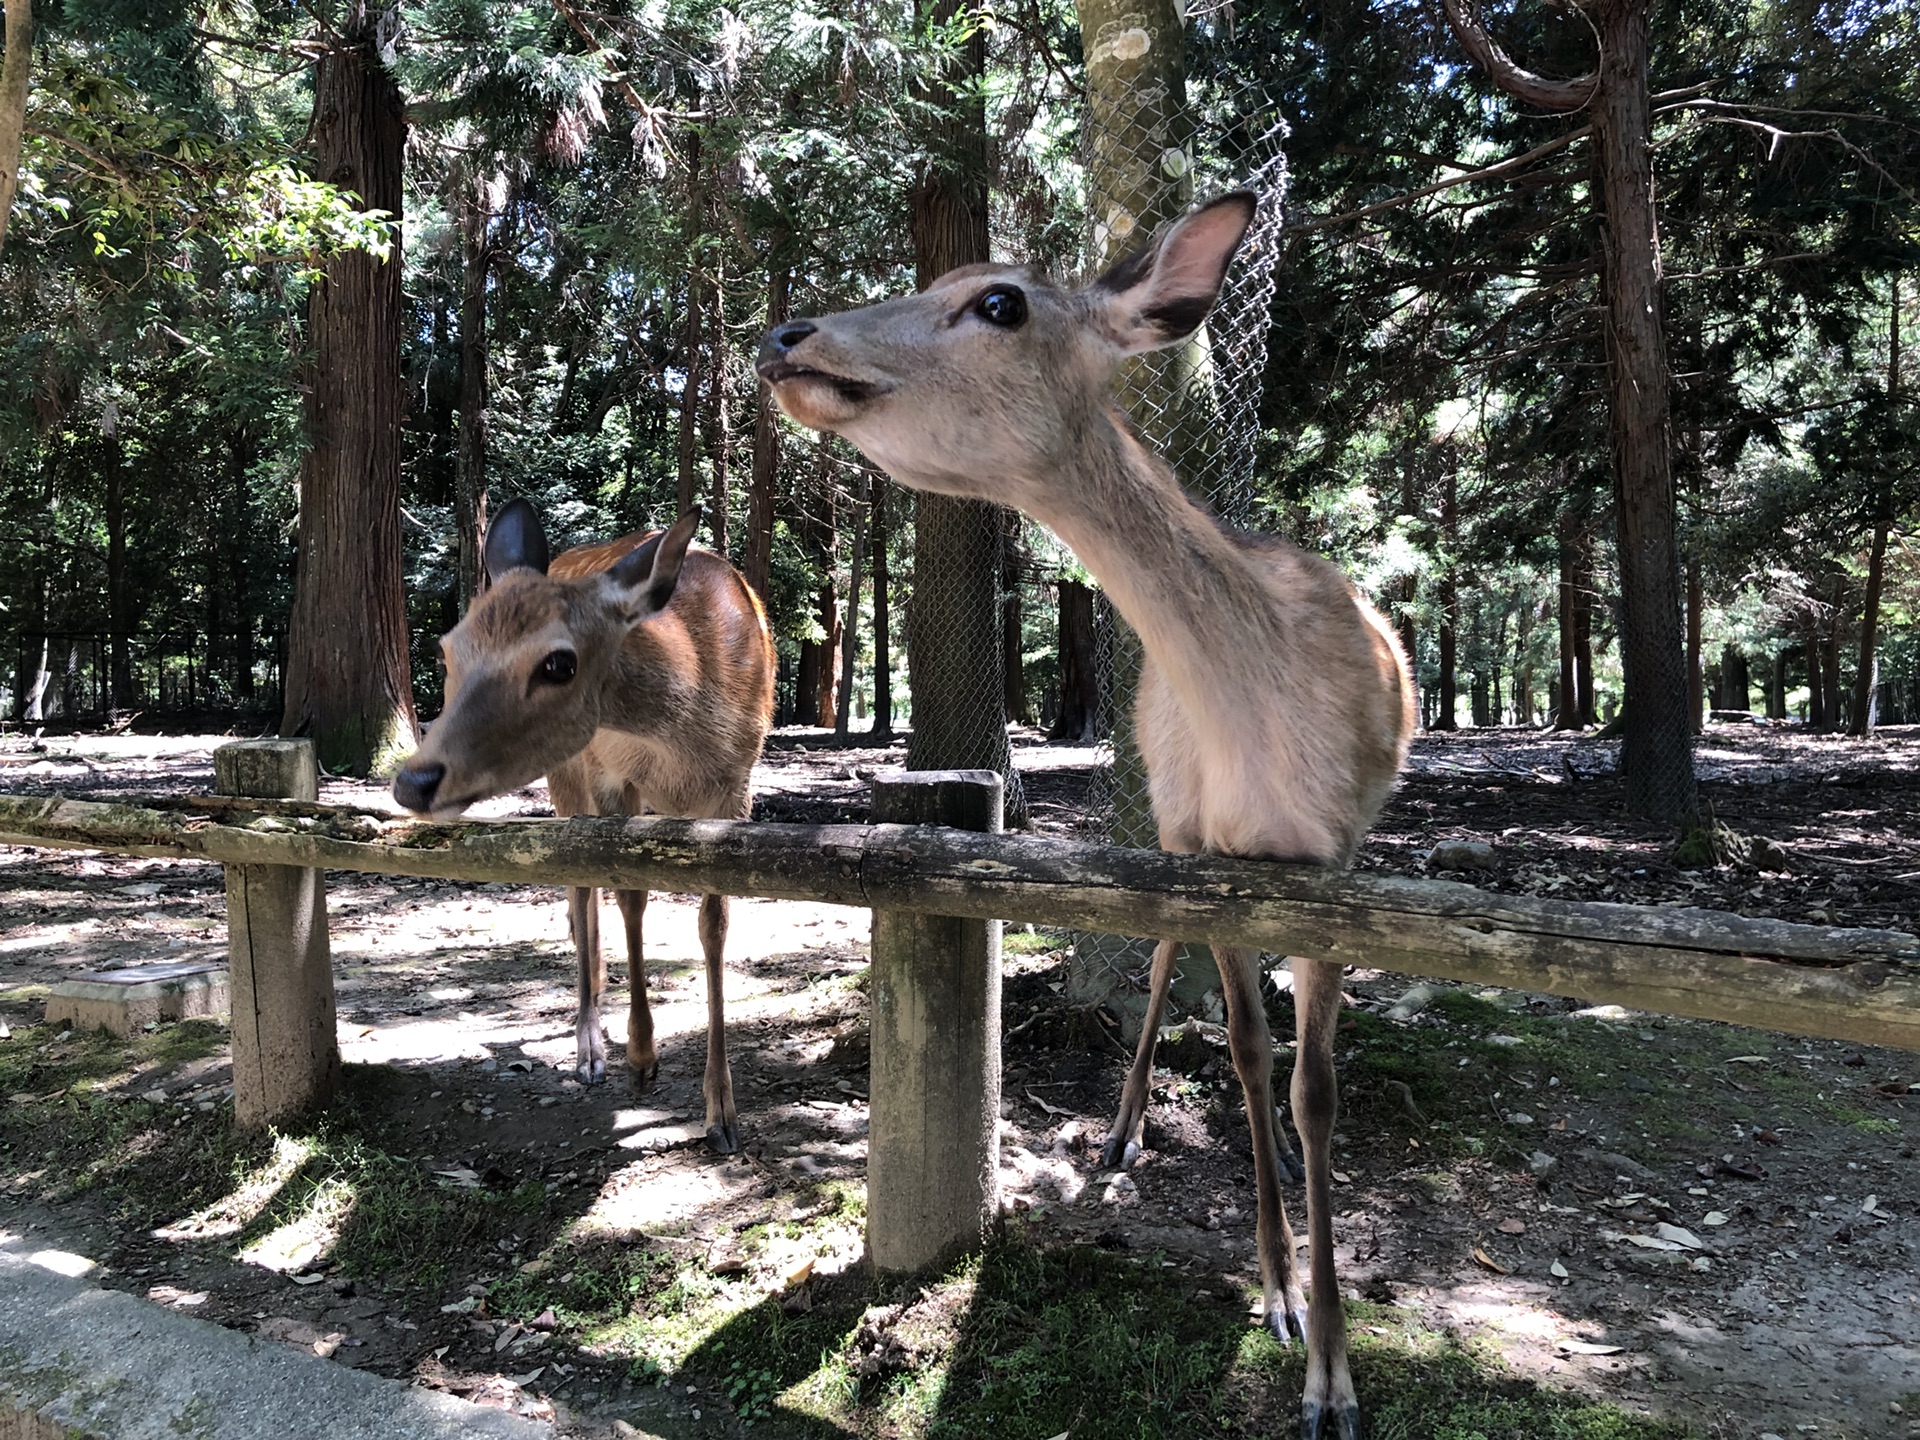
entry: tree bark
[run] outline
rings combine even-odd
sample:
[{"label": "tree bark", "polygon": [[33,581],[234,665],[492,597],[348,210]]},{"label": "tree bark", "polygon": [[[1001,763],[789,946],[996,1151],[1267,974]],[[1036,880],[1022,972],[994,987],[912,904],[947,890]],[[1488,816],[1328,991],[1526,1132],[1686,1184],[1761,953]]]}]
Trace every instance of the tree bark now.
[{"label": "tree bark", "polygon": [[1023,597],[1019,577],[1025,554],[1021,516],[1011,509],[1002,509],[1002,648],[1005,692],[1003,701],[1004,711],[1009,720],[1026,725],[1035,723],[1030,697],[1027,692],[1023,663],[1024,635]]},{"label": "tree bark", "polygon": [[1706,696],[1704,681],[1702,649],[1703,639],[1703,588],[1697,560],[1689,557],[1685,567],[1686,629],[1685,635],[1688,688],[1689,730],[1696,736],[1701,733],[1704,725]]},{"label": "tree bark", "polygon": [[1698,813],[1681,611],[1681,587],[1670,435],[1670,382],[1665,350],[1660,246],[1654,197],[1648,64],[1650,0],[1598,0],[1586,9],[1600,42],[1597,72],[1575,80],[1548,80],[1524,70],[1507,57],[1481,24],[1477,0],[1444,0],[1448,18],[1463,47],[1503,90],[1528,104],[1562,113],[1590,109],[1596,146],[1596,171],[1604,207],[1601,243],[1608,365],[1609,421],[1621,589],[1620,638],[1625,694],[1622,757],[1627,807],[1643,817],[1690,825]]},{"label": "tree bark", "polygon": [[[1457,659],[1460,606],[1456,555],[1450,555],[1449,566],[1441,585],[1441,619],[1438,638],[1438,706],[1432,729],[1439,731],[1457,731]],[[1443,481],[1441,517],[1442,529],[1451,552],[1457,552],[1458,528],[1457,501],[1457,471],[1450,465]]]},{"label": "tree bark", "polygon": [[1555,731],[1570,731],[1582,728],[1577,671],[1577,614],[1576,563],[1574,543],[1569,534],[1563,529],[1558,544],[1559,576],[1558,599],[1559,670],[1556,694]]},{"label": "tree bark", "polygon": [[726,281],[724,255],[717,263],[708,316],[708,448],[712,471],[708,519],[713,550],[723,555],[728,554],[730,509],[729,484],[729,459],[731,444],[728,345],[725,321]]},{"label": "tree bark", "polygon": [[698,131],[690,133],[687,140],[689,269],[687,281],[684,344],[685,363],[678,423],[677,516],[689,512],[696,500],[697,420],[702,387],[701,304],[703,283],[699,275],[697,247],[693,244],[701,230],[705,200],[700,174],[701,148]]},{"label": "tree bark", "polygon": [[456,595],[457,615],[464,615],[479,593],[488,505],[487,476],[488,379],[487,292],[493,249],[489,236],[490,216],[485,183],[469,174],[458,187],[459,221],[462,249],[462,274],[459,327],[458,394],[459,425],[455,467]]},{"label": "tree bark", "polygon": [[[857,654],[859,607],[871,502],[868,494],[857,492],[854,497],[855,528],[849,567],[849,585],[841,630],[840,663],[841,679],[834,714],[835,735],[844,741],[849,736],[854,673]],[[870,492],[873,487],[871,477],[863,473],[862,491]]]},{"label": "tree bark", "polygon": [[110,719],[135,707],[137,699],[134,691],[131,654],[132,600],[127,571],[127,524],[125,498],[125,456],[117,435],[110,439],[105,504],[105,518],[108,535],[107,577],[110,656]]},{"label": "tree bark", "polygon": [[4,247],[17,188],[29,88],[34,25],[32,0],[5,0],[5,55],[0,64],[0,252]]},{"label": "tree bark", "polygon": [[888,743],[893,736],[893,713],[891,679],[890,545],[889,500],[892,482],[885,474],[876,473],[869,476],[871,499],[871,537],[874,625],[874,712],[870,733],[873,743]]},{"label": "tree bark", "polygon": [[[1859,654],[1848,733],[1859,737],[1872,734],[1876,725],[1875,713],[1878,682],[1877,632],[1884,581],[1886,552],[1893,518],[1893,489],[1891,477],[1883,471],[1876,479],[1868,569],[1859,638]],[[1887,396],[1890,409],[1897,409],[1901,378],[1900,289],[1897,275],[1892,281],[1889,321],[1889,357]]]},{"label": "tree bark", "polygon": [[1078,581],[1063,578],[1058,581],[1058,646],[1061,687],[1059,712],[1049,738],[1088,743],[1096,739],[1099,704],[1099,688],[1093,590]]},{"label": "tree bark", "polygon": [[[1001,622],[998,507],[986,502],[922,493],[915,506],[915,573],[909,620],[913,715],[907,758],[908,769],[993,769],[1004,779],[1005,822],[1010,829],[1026,828],[1028,811],[1006,733]],[[973,87],[985,70],[985,36],[977,31],[958,53],[952,70],[928,88],[933,114],[926,145],[928,156],[909,196],[917,287],[924,290],[953,267],[989,260],[986,123],[984,101]],[[958,0],[920,0],[921,16],[943,23],[958,12]]]},{"label": "tree bark", "polygon": [[310,292],[305,415],[310,447],[301,472],[297,575],[289,632],[282,734],[312,736],[325,769],[365,775],[390,769],[414,744],[414,718],[402,576],[399,504],[401,419],[404,393],[400,364],[402,263],[399,251],[405,121],[401,94],[376,48],[376,19],[362,9],[339,42],[320,57],[315,72],[314,124],[320,177],[393,218],[392,250],[386,259],[359,252],[332,257]]},{"label": "tree bark", "polygon": [[[757,386],[749,496],[744,576],[765,604],[769,596],[776,496],[781,457],[778,410],[766,385]],[[766,309],[766,327],[772,329],[790,316],[791,269],[777,262],[770,267]]]}]

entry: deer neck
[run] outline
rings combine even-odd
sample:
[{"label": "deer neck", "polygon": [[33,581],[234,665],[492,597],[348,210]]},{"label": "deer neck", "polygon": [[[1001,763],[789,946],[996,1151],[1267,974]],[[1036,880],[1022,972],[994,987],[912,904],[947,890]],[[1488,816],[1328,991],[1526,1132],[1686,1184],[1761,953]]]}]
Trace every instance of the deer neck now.
[{"label": "deer neck", "polygon": [[1097,577],[1196,720],[1232,709],[1239,692],[1253,692],[1286,641],[1273,622],[1272,598],[1262,578],[1212,514],[1187,496],[1169,467],[1146,450],[1110,412],[1097,419],[1068,485],[1048,486],[1048,505],[1034,508]]}]

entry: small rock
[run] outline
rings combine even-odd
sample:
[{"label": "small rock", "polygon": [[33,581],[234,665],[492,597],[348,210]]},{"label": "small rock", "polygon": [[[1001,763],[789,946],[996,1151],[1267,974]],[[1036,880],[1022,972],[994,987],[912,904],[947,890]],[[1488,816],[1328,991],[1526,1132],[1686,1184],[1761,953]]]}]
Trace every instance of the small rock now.
[{"label": "small rock", "polygon": [[1507,1113],[1506,1119],[1507,1123],[1516,1127],[1525,1127],[1534,1124],[1534,1117],[1527,1112],[1516,1111]]},{"label": "small rock", "polygon": [[1412,986],[1384,1012],[1386,1018],[1394,1020],[1410,1019],[1430,1006],[1435,998],[1445,993],[1448,987],[1424,982]]},{"label": "small rock", "polygon": [[1554,1172],[1558,1167],[1558,1158],[1542,1150],[1535,1150],[1528,1158],[1528,1168],[1535,1176],[1543,1178]]},{"label": "small rock", "polygon": [[1492,844],[1482,841],[1446,840],[1435,844],[1428,855],[1427,864],[1430,870],[1461,871],[1484,871],[1498,869],[1498,854]]}]

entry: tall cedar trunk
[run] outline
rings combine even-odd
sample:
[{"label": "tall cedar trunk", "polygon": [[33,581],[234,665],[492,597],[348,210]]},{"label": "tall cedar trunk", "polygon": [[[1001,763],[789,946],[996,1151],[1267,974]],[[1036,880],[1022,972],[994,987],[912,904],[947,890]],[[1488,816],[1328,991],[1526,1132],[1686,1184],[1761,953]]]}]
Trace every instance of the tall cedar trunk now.
[{"label": "tall cedar trunk", "polygon": [[712,472],[708,515],[713,550],[725,556],[729,550],[729,459],[731,440],[728,351],[725,318],[725,256],[718,261],[708,314],[708,435],[707,442]]},{"label": "tall cedar trunk", "polygon": [[[915,581],[909,616],[913,720],[906,761],[909,770],[987,768],[1001,773],[1005,786],[1005,821],[1010,830],[1027,826],[1027,809],[1006,733],[1000,605],[1000,522],[996,506],[986,502],[923,493],[915,506]],[[910,204],[917,287],[923,290],[951,269],[989,259],[985,103],[972,88],[984,71],[985,34],[977,30],[956,55],[950,73],[930,87],[933,117],[926,140],[928,159],[912,188]],[[943,25],[957,13],[959,0],[921,0],[921,16]]]},{"label": "tall cedar trunk", "polygon": [[1637,815],[1686,825],[1698,814],[1681,612],[1675,500],[1670,449],[1670,386],[1663,327],[1661,261],[1654,195],[1648,65],[1650,0],[1613,0],[1601,9],[1601,83],[1592,109],[1604,189],[1603,266],[1609,370],[1609,415],[1621,590],[1620,643],[1625,696],[1621,762],[1626,805]]},{"label": "tall cedar trunk", "polygon": [[843,629],[835,583],[830,575],[818,590],[816,617],[826,636],[819,644],[820,656],[816,679],[810,723],[829,729],[835,725],[838,694],[841,688],[840,658]]},{"label": "tall cedar trunk", "polygon": [[1008,720],[1031,726],[1035,720],[1025,681],[1023,657],[1024,641],[1024,618],[1021,586],[1018,579],[1025,557],[1022,522],[1016,511],[1004,509],[1000,512],[1003,523],[1001,568],[1003,580],[1002,613],[1002,648],[1005,691],[1003,704]]},{"label": "tall cedar trunk", "polygon": [[31,0],[5,0],[5,55],[0,67],[0,249],[4,248],[10,214],[16,193],[28,94],[34,25]]},{"label": "tall cedar trunk", "polygon": [[1598,724],[1597,699],[1594,680],[1592,626],[1595,596],[1593,556],[1594,536],[1583,530],[1576,539],[1574,610],[1577,712],[1584,727]]},{"label": "tall cedar trunk", "polygon": [[459,421],[455,474],[455,523],[457,534],[456,602],[458,615],[464,615],[479,592],[488,504],[487,477],[488,382],[487,291],[491,256],[487,186],[471,175],[459,187],[462,276],[459,321],[458,405]]},{"label": "tall cedar trunk", "polygon": [[1605,204],[1601,244],[1617,550],[1621,579],[1621,651],[1625,690],[1622,760],[1627,808],[1642,816],[1689,825],[1698,813],[1685,663],[1670,431],[1670,384],[1665,349],[1660,249],[1654,195],[1648,78],[1649,0],[1596,0],[1582,9],[1596,29],[1600,55],[1597,73],[1574,80],[1548,80],[1516,66],[1485,29],[1473,0],[1443,0],[1450,24],[1465,49],[1502,89],[1529,105],[1562,113],[1589,111],[1596,143],[1595,176]]},{"label": "tall cedar trunk", "polygon": [[[1442,584],[1442,612],[1438,640],[1439,661],[1438,706],[1432,728],[1441,731],[1457,730],[1457,653],[1460,606],[1456,561],[1451,562]],[[1458,532],[1457,497],[1457,472],[1450,466],[1443,482],[1441,522],[1450,553],[1456,551]]]},{"label": "tall cedar trunk", "polygon": [[[691,254],[686,293],[685,331],[682,344],[685,361],[678,426],[677,516],[692,509],[696,499],[697,419],[702,387],[701,305],[703,284],[698,272],[697,253]],[[698,131],[689,134],[686,149],[688,172],[688,236],[699,236],[704,218],[704,194],[700,169],[701,149]]]},{"label": "tall cedar trunk", "polygon": [[1827,730],[1830,722],[1826,707],[1827,689],[1824,678],[1818,619],[1816,613],[1809,609],[1803,628],[1804,649],[1808,692],[1807,722],[1813,730]]},{"label": "tall cedar trunk", "polygon": [[[778,414],[769,386],[756,386],[756,395],[744,571],[747,582],[765,602],[769,593],[777,484],[780,462],[780,436]],[[769,330],[785,321],[790,315],[791,270],[781,263],[770,266],[765,321]]]},{"label": "tall cedar trunk", "polygon": [[[1418,575],[1409,574],[1401,578],[1398,587],[1398,595],[1401,605],[1397,628],[1399,641],[1408,661],[1408,672],[1414,688],[1416,715],[1424,711],[1424,700],[1419,683],[1418,642],[1416,607],[1418,596]],[[1417,465],[1410,463],[1403,468],[1401,514],[1411,518],[1417,514]]]},{"label": "tall cedar trunk", "polygon": [[840,683],[833,720],[836,735],[844,740],[850,733],[852,691],[858,647],[858,622],[862,572],[865,564],[870,502],[866,493],[872,489],[871,481],[863,472],[861,484],[854,494],[855,529],[849,566],[849,586],[845,602],[840,645]]},{"label": "tall cedar trunk", "polygon": [[889,500],[892,482],[882,474],[874,473],[869,480],[871,499],[871,531],[870,548],[872,556],[874,632],[873,722],[870,733],[875,743],[884,743],[892,738],[892,724],[890,578],[889,545],[890,541]]},{"label": "tall cedar trunk", "polygon": [[1704,727],[1706,697],[1704,679],[1702,648],[1703,642],[1703,588],[1698,561],[1690,556],[1686,562],[1684,579],[1686,606],[1685,638],[1688,691],[1688,718],[1691,734],[1700,735]]},{"label": "tall cedar trunk", "polygon": [[1744,652],[1731,644],[1723,645],[1720,670],[1721,674],[1720,702],[1717,708],[1733,711],[1744,711],[1750,708],[1751,677],[1748,659]]},{"label": "tall cedar trunk", "polygon": [[[1873,512],[1873,526],[1859,640],[1859,652],[1848,732],[1859,737],[1872,734],[1876,724],[1875,706],[1878,683],[1877,633],[1884,578],[1885,558],[1893,516],[1893,489],[1891,476],[1883,469],[1876,481]],[[1897,275],[1892,282],[1889,322],[1889,356],[1887,395],[1890,407],[1897,413],[1901,376],[1900,289]]]},{"label": "tall cedar trunk", "polygon": [[1558,548],[1559,572],[1558,608],[1559,674],[1556,691],[1556,712],[1554,728],[1559,731],[1579,730],[1582,726],[1577,675],[1577,600],[1575,546],[1571,537],[1563,529]]},{"label": "tall cedar trunk", "polygon": [[399,495],[400,476],[402,261],[399,249],[405,121],[400,92],[375,47],[376,20],[361,9],[337,46],[324,52],[316,66],[314,112],[319,176],[394,219],[393,249],[385,260],[360,252],[332,257],[309,293],[309,354],[305,414],[310,447],[301,472],[297,575],[289,630],[282,733],[312,736],[324,768],[362,775],[387,769],[413,745],[414,719],[402,577]]},{"label": "tall cedar trunk", "polygon": [[1823,658],[1823,677],[1826,689],[1825,713],[1830,729],[1844,728],[1846,718],[1843,707],[1839,660],[1844,616],[1846,581],[1844,574],[1836,573],[1832,576],[1830,617],[1825,636],[1825,652]]},{"label": "tall cedar trunk", "polygon": [[1096,739],[1099,704],[1099,686],[1093,590],[1078,581],[1063,578],[1058,581],[1058,650],[1061,685],[1059,711],[1049,737],[1083,743]]},{"label": "tall cedar trunk", "polygon": [[1787,716],[1786,700],[1788,660],[1788,649],[1784,646],[1774,654],[1771,670],[1771,685],[1766,698],[1767,718],[1775,720],[1785,720]]},{"label": "tall cedar trunk", "polygon": [[[1185,210],[1192,199],[1192,166],[1166,165],[1163,157],[1190,154],[1191,124],[1187,113],[1183,7],[1175,0],[1075,0],[1086,68],[1085,136],[1090,153],[1087,174],[1094,264],[1112,265]],[[1147,443],[1165,457],[1177,475],[1195,473],[1192,464],[1201,445],[1198,410],[1185,399],[1198,380],[1203,345],[1197,336],[1188,343],[1136,358],[1121,367],[1115,386],[1117,400]],[[1139,636],[1115,611],[1106,676],[1112,715],[1111,840],[1121,845],[1152,846],[1159,842],[1143,763],[1135,740],[1134,704],[1142,658]],[[1212,972],[1211,958],[1189,951],[1196,963],[1183,967],[1203,985]],[[1116,973],[1127,967],[1108,954],[1098,960]]]},{"label": "tall cedar trunk", "polygon": [[234,610],[233,689],[237,702],[246,707],[254,699],[254,602],[247,554],[250,531],[247,481],[258,446],[246,429],[235,431],[231,447],[231,474],[228,492],[228,518],[224,527],[227,537],[228,586]]},{"label": "tall cedar trunk", "polygon": [[127,528],[124,483],[124,455],[117,435],[110,442],[105,509],[108,538],[108,607],[111,666],[110,715],[134,708],[135,704],[130,647],[132,624],[132,597],[127,575]]}]

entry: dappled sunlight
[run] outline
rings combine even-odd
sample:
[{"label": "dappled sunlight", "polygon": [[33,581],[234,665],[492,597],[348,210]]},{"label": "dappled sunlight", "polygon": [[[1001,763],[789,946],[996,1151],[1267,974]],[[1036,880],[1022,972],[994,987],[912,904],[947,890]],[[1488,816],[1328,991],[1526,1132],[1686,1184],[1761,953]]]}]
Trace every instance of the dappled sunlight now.
[{"label": "dappled sunlight", "polygon": [[353,1183],[333,1175],[317,1184],[302,1206],[299,1213],[241,1249],[234,1258],[285,1275],[309,1269],[332,1252],[352,1217],[358,1192]]},{"label": "dappled sunlight", "polygon": [[183,1219],[153,1230],[154,1238],[176,1242],[222,1237],[239,1233],[270,1206],[290,1179],[313,1157],[314,1147],[308,1140],[277,1136],[273,1153],[262,1166],[243,1178],[233,1192]]}]

